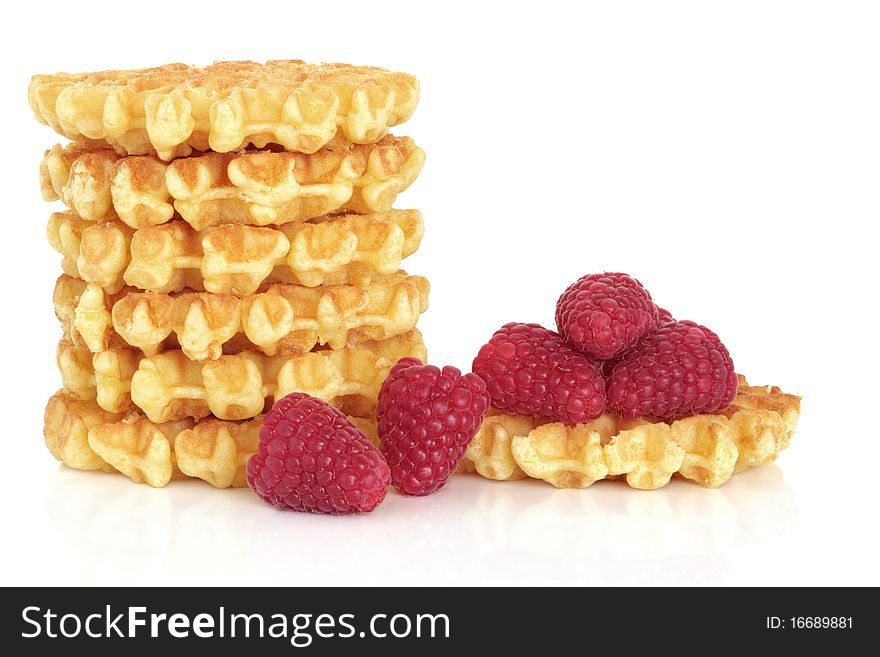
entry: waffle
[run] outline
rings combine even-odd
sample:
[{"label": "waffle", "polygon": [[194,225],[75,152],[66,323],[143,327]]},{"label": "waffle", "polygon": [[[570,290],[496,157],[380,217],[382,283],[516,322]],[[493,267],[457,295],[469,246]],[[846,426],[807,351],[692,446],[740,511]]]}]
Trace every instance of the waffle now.
[{"label": "waffle", "polygon": [[547,422],[541,418],[502,414],[492,409],[469,446],[465,458],[461,461],[460,470],[469,472],[474,471],[487,478],[495,480],[513,480],[524,479],[526,475],[516,462],[511,451],[511,442],[514,436],[527,435],[537,427]]},{"label": "waffle", "polygon": [[[140,412],[111,413],[102,409],[93,401],[84,401],[67,392],[60,391],[50,398],[45,411],[44,434],[47,446],[54,457],[68,466],[79,470],[98,470],[123,474],[136,482],[158,487],[164,486],[173,479],[192,478],[201,479],[218,488],[246,486],[246,462],[258,447],[262,415],[240,423],[207,418],[196,421],[189,419],[175,422],[153,423]],[[349,417],[371,440],[375,440],[375,424],[371,419]]]},{"label": "waffle", "polygon": [[63,255],[62,270],[68,275],[93,283],[113,295],[127,285],[151,292],[171,293],[187,289],[242,296],[253,294],[265,283],[285,283],[313,287],[329,284],[367,285],[376,274],[391,274],[399,270],[401,260],[415,252],[421,242],[424,226],[420,212],[413,210],[393,210],[384,214],[359,215],[355,214],[334,215],[305,223],[292,223],[276,228],[230,224],[197,231],[184,221],[174,221],[154,227],[135,230],[120,221],[98,222],[86,221],[69,212],[55,213],[49,218],[46,235],[53,248]]},{"label": "waffle", "polygon": [[200,419],[211,415],[224,420],[245,420],[261,414],[269,402],[295,391],[304,392],[333,404],[352,415],[364,416],[373,413],[380,387],[391,366],[401,357],[414,356],[426,362],[426,351],[418,329],[387,340],[366,342],[336,350],[321,350],[298,356],[267,356],[257,352],[247,351],[201,363],[190,360],[182,351],[174,350],[147,357],[133,349],[111,349],[94,354],[64,339],[58,344],[57,361],[65,389],[81,400],[95,401],[101,409],[114,413],[126,412],[136,405],[152,422],[168,422],[189,418]]},{"label": "waffle", "polygon": [[425,160],[424,152],[408,138],[386,137],[375,144],[321,150],[311,155],[286,152],[210,153],[164,163],[152,156],[121,157],[109,149],[91,149],[72,144],[63,149],[59,144],[46,152],[40,167],[41,190],[46,201],[61,200],[82,218],[93,222],[119,219],[134,229],[163,224],[178,215],[197,230],[227,222],[262,226],[313,219],[333,212],[387,213],[398,195],[415,180]]},{"label": "waffle", "polygon": [[736,472],[772,462],[790,443],[800,413],[800,398],[770,386],[754,387],[741,380],[738,394],[732,405],[719,414],[693,416],[667,423],[643,419],[629,420],[609,413],[589,423],[570,426],[541,419],[494,413],[487,418],[468,449],[462,472],[474,471],[490,479],[511,480],[529,477],[543,480],[559,488],[585,488],[602,479],[622,476],[632,488],[655,489],[666,485],[674,474],[710,488],[721,486]]},{"label": "waffle", "polygon": [[71,140],[98,140],[123,153],[133,155],[156,153],[163,160],[190,154],[191,150],[231,152],[252,144],[259,148],[275,143],[290,151],[313,153],[338,137],[356,143],[371,143],[383,138],[389,127],[405,122],[412,114],[419,99],[418,81],[412,76],[375,68],[333,64],[312,65],[299,61],[270,61],[264,65],[251,62],[221,62],[202,68],[176,64],[141,70],[33,76],[29,88],[29,100],[35,118]]},{"label": "waffle", "polygon": [[247,350],[259,351],[269,356],[305,354],[319,345],[337,349],[371,340],[383,340],[413,330],[421,313],[427,309],[429,288],[427,279],[400,272],[376,276],[363,288],[349,285],[323,286],[312,288],[283,284],[270,285],[264,291],[241,298],[231,295],[191,292],[172,294],[141,292],[127,287],[113,296],[100,287],[62,274],[56,284],[54,298],[55,310],[68,340],[95,353],[113,348],[135,347],[150,355],[178,348],[190,359],[199,361]]}]

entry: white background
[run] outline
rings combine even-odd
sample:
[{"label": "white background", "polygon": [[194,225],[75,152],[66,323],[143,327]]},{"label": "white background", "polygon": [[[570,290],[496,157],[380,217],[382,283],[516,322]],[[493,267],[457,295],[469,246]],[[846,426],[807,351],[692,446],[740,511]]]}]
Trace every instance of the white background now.
[{"label": "white background", "polygon": [[[875,2],[747,2],[482,3],[284,2],[179,2],[19,4],[6,19],[2,63],[3,190],[2,317],[4,428],[2,584],[878,584],[878,489],[877,222],[880,217],[880,19]],[[423,209],[428,229],[423,248],[404,267],[432,280],[431,307],[421,323],[433,362],[467,368],[478,347],[505,321],[552,322],[556,295],[581,274],[612,269],[632,273],[676,316],[704,322],[722,336],[739,367],[755,383],[773,383],[804,396],[802,422],[791,447],[776,464],[738,476],[718,491],[679,482],[653,493],[609,483],[580,491],[558,491],[540,482],[499,483],[458,476],[444,492],[421,500],[392,495],[371,515],[343,519],[277,512],[246,490],[217,491],[195,481],[153,490],[118,477],[60,469],[44,447],[41,431],[44,402],[60,386],[53,355],[60,333],[50,301],[60,259],[44,241],[44,223],[52,208],[40,199],[36,169],[43,150],[61,138],[33,120],[25,98],[31,74],[273,57],[369,64],[416,73],[422,82],[422,100],[413,120],[397,131],[414,137],[429,155],[423,174],[397,205]]]}]

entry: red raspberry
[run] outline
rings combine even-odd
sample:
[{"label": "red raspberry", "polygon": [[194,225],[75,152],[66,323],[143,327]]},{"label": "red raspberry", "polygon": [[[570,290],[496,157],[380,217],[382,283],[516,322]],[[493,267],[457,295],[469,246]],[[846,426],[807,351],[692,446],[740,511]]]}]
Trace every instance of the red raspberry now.
[{"label": "red raspberry", "polygon": [[384,498],[390,481],[390,470],[382,456],[362,432],[353,425],[340,411],[317,399],[303,393],[292,393],[276,402],[264,419],[258,450],[249,460],[247,466],[247,484],[264,500],[280,508],[306,512],[341,514],[372,511]]},{"label": "red raspberry", "polygon": [[378,432],[381,442],[381,450],[390,466],[392,483],[398,491],[406,495],[427,495],[444,486],[462,458],[470,442],[479,429],[489,406],[489,399],[483,379],[473,374],[462,374],[457,368],[449,366],[442,368],[422,364],[418,358],[407,357],[398,361],[381,387],[377,410]]},{"label": "red raspberry", "polygon": [[605,404],[605,388],[604,381],[595,363],[569,346],[559,334],[536,324],[509,323],[499,329],[481,349],[473,363],[473,371],[485,381],[492,405],[500,411],[522,415],[543,416],[569,424],[581,423],[602,416]]},{"label": "red raspberry", "polygon": [[628,418],[650,416],[665,420],[703,413],[712,413],[727,407],[737,394],[737,378],[730,355],[715,333],[702,326],[690,321],[668,322],[640,340],[638,344],[623,356],[613,368],[607,382],[608,408]]},{"label": "red raspberry", "polygon": [[577,349],[598,360],[609,360],[621,354],[657,325],[658,317],[657,308],[647,290],[635,279],[623,273],[605,273],[584,276],[567,288],[556,302],[556,323],[561,334]]},{"label": "red raspberry", "polygon": [[670,312],[664,308],[658,306],[658,325],[673,321],[675,321],[674,318]]}]

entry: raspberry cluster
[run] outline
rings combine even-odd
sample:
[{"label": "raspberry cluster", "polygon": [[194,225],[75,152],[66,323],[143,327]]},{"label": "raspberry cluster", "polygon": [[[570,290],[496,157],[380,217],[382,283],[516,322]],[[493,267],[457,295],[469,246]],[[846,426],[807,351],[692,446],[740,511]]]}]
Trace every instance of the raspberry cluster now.
[{"label": "raspberry cluster", "polygon": [[247,484],[264,500],[280,508],[306,512],[344,514],[373,511],[382,501],[390,484],[404,495],[417,496],[432,493],[445,485],[480,427],[489,406],[489,398],[484,381],[474,374],[463,374],[454,367],[439,368],[422,364],[417,358],[403,358],[394,366],[380,389],[377,410],[377,429],[381,449],[375,447],[362,431],[339,411],[322,401],[302,393],[293,393],[276,402],[264,419],[258,450],[247,464]]},{"label": "raspberry cluster", "polygon": [[666,421],[689,415],[717,412],[730,404],[737,392],[737,378],[730,354],[713,331],[691,321],[676,321],[668,310],[658,307],[640,282],[624,273],[587,274],[572,284],[559,297],[556,307],[557,333],[534,324],[506,324],[480,350],[471,369],[483,378],[493,406],[499,410],[522,415],[539,415],[571,425],[598,417],[607,410],[628,418],[651,417]]}]

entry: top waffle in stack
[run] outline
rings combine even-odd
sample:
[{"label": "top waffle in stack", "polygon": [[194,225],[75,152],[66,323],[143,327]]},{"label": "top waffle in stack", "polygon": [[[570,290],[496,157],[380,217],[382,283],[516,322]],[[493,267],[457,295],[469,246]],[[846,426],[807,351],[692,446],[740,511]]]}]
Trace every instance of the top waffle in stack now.
[{"label": "top waffle in stack", "polygon": [[202,68],[176,64],[140,70],[34,76],[29,88],[29,102],[36,118],[69,139],[98,141],[128,155],[157,154],[163,161],[190,154],[194,150],[226,153],[252,145],[261,148],[274,143],[291,152],[313,153],[335,140],[363,144],[377,142],[390,128],[410,118],[419,99],[419,85],[413,76],[375,68],[335,64],[311,65],[296,59],[259,64],[251,62],[221,62]]}]

